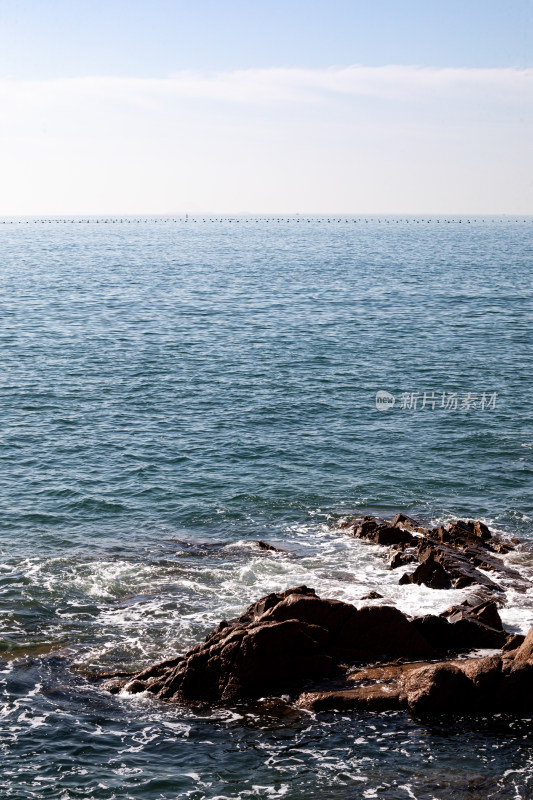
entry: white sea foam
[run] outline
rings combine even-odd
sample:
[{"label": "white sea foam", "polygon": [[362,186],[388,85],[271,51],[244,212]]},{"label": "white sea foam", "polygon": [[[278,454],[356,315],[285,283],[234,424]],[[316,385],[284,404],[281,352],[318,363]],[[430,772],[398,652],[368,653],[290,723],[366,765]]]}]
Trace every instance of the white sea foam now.
[{"label": "white sea foam", "polygon": [[[288,556],[257,549],[256,545],[240,540],[210,550],[199,543],[192,557],[174,554],[166,544],[166,557],[153,562],[130,559],[90,559],[80,563],[73,558],[27,559],[17,569],[24,574],[26,593],[36,593],[49,606],[57,604],[57,613],[40,623],[41,634],[49,641],[68,642],[68,629],[73,628],[72,645],[76,647],[75,662],[95,668],[136,668],[156,659],[169,657],[196,644],[222,619],[231,619],[260,597],[298,585],[306,585],[315,589],[320,596],[342,600],[357,605],[390,604],[413,616],[439,612],[467,598],[468,590],[435,590],[425,586],[398,584],[403,570],[390,570],[387,563],[388,549],[351,537],[332,527],[325,516],[317,513],[311,523],[292,525],[276,533],[275,542],[293,554]],[[533,588],[525,591],[498,577],[505,589],[506,605],[499,610],[505,626],[510,630],[525,633],[533,623]],[[533,577],[533,551],[520,546],[503,560],[531,581]],[[383,596],[376,600],[361,599],[372,590]],[[435,524],[445,521],[445,516],[430,521]],[[78,631],[87,632],[80,640]]]}]

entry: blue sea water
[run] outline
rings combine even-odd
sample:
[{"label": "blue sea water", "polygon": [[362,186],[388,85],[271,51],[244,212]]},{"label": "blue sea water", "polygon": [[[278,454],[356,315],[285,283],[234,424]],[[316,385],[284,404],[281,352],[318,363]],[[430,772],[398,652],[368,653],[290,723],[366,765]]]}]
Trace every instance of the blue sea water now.
[{"label": "blue sea water", "polygon": [[[398,584],[398,573],[386,570],[385,551],[345,537],[337,526],[344,514],[405,512],[433,522],[457,517],[482,518],[498,531],[533,543],[532,300],[533,218],[442,217],[103,218],[0,221],[0,484],[2,503],[0,518],[0,796],[14,798],[77,798],[150,800],[248,798],[386,798],[533,798],[533,727],[531,719],[464,720],[454,726],[418,724],[403,713],[309,714],[279,702],[202,713],[161,704],[143,696],[109,695],[88,679],[96,671],[137,668],[198,643],[221,618],[233,616],[263,594],[304,583],[325,595],[356,603],[371,588],[409,613],[440,612],[464,595]],[[518,594],[509,586],[502,616],[509,630],[527,630],[533,623],[533,593]],[[533,575],[533,551],[526,544],[509,558],[526,574]],[[376,407],[376,392],[389,391],[396,403],[384,412]],[[257,539],[285,548],[291,555],[273,555],[256,548]]]}]

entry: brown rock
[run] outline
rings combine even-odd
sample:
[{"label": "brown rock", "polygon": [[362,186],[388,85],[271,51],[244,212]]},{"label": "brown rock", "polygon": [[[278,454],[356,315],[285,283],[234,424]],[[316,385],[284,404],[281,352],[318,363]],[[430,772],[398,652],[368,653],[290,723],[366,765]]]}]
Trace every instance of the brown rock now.
[{"label": "brown rock", "polygon": [[358,610],[351,605],[334,600],[324,600],[317,597],[307,597],[292,595],[280,602],[264,615],[263,619],[297,619],[326,628],[331,633],[331,645],[347,651],[352,650],[357,652],[358,660],[385,657],[430,658],[435,656],[435,652],[399,610],[393,607],[381,605],[364,607]]},{"label": "brown rock", "polygon": [[515,662],[520,662],[524,663],[529,662],[533,663],[533,626],[527,634],[523,642],[515,653],[514,658]]},{"label": "brown rock", "polygon": [[526,661],[508,659],[510,660],[502,660],[502,680],[499,694],[496,699],[497,710],[508,712],[529,713],[533,712],[533,663]]},{"label": "brown rock", "polygon": [[393,607],[381,605],[361,608],[349,618],[336,636],[336,640],[341,648],[355,648],[365,654],[365,660],[392,658],[401,658],[417,659],[432,658],[436,657],[436,652],[416,629],[399,610]]},{"label": "brown rock", "polygon": [[261,540],[255,542],[258,549],[265,551],[274,552],[284,554],[288,554],[288,551],[276,547],[268,543]]},{"label": "brown rock", "polygon": [[453,664],[439,663],[412,672],[406,682],[406,690],[408,705],[411,712],[417,716],[424,717],[451,713],[468,711],[474,703],[475,693],[473,682],[467,677],[461,669]]},{"label": "brown rock", "polygon": [[452,607],[441,614],[441,616],[446,616],[450,622],[455,622],[461,619],[467,618],[476,620],[496,630],[503,631],[503,627],[496,603],[492,599],[471,607],[466,603],[461,605]]},{"label": "brown rock", "polygon": [[487,540],[491,539],[491,534],[490,530],[487,525],[480,521],[474,521],[474,532],[476,536],[483,540]]},{"label": "brown rock", "polygon": [[382,522],[368,516],[356,521],[346,529],[356,538],[367,539],[377,544],[387,546],[402,543],[407,544],[412,542],[414,538],[412,534],[402,528]]},{"label": "brown rock", "polygon": [[437,531],[437,538],[444,542],[467,543],[473,540],[488,541],[491,537],[491,533],[487,526],[483,523],[479,521],[473,521],[457,520],[440,527]]},{"label": "brown rock", "polygon": [[394,710],[407,706],[406,699],[399,685],[380,684],[373,685],[335,691],[304,693],[298,700],[298,705],[316,712],[334,710],[340,711],[355,710],[377,711]]},{"label": "brown rock", "polygon": [[390,569],[395,569],[401,566],[404,566],[410,563],[413,563],[417,561],[416,555],[412,552],[397,551],[393,553],[389,565]]},{"label": "brown rock", "polygon": [[454,622],[449,622],[443,616],[427,615],[426,616],[412,620],[412,626],[416,628],[430,645],[439,653],[444,654],[475,649],[500,648],[506,640],[506,634],[502,631],[491,628],[475,619],[464,617],[458,619]]},{"label": "brown rock", "polygon": [[391,524],[394,526],[401,526],[411,531],[421,533],[426,535],[429,533],[428,529],[423,526],[419,522],[405,514],[399,512],[394,518]]},{"label": "brown rock", "polygon": [[499,695],[501,690],[502,676],[502,660],[500,656],[492,656],[483,658],[466,660],[459,665],[463,672],[472,682],[475,688],[476,692],[475,702],[476,706],[482,709],[493,707],[495,700]]},{"label": "brown rock", "polygon": [[[490,549],[494,552],[504,554],[511,552],[514,548],[513,544],[509,541],[505,541],[496,537],[493,537],[490,543]],[[516,540],[514,543],[517,544]]]},{"label": "brown rock", "polygon": [[[248,622],[257,618],[270,608],[276,605],[282,600],[291,595],[298,595],[316,597],[315,589],[311,589],[305,586],[298,586],[283,592],[270,594],[252,604],[239,618],[231,621],[232,625],[238,622]],[[226,626],[230,623],[223,621],[220,625]],[[214,632],[211,636],[217,633],[218,627]]]},{"label": "brown rock", "polygon": [[428,665],[429,664],[420,661],[416,662],[407,663],[399,659],[394,661],[380,664],[360,667],[346,676],[346,680],[351,683],[365,684],[372,683],[396,683],[405,679],[412,671]]},{"label": "brown rock", "polygon": [[419,584],[423,584],[435,589],[450,589],[452,585],[450,575],[442,565],[432,557],[427,557],[415,570],[412,574],[404,574],[400,579],[399,583],[402,585],[410,583]]},{"label": "brown rock", "polygon": [[509,634],[506,642],[501,648],[503,652],[507,652],[517,650],[523,643],[525,639],[525,636],[521,634]]},{"label": "brown rock", "polygon": [[379,525],[370,535],[368,538],[371,538],[374,543],[387,546],[398,544],[411,544],[415,538],[412,534],[402,528],[386,525]]},{"label": "brown rock", "polygon": [[[395,550],[391,555],[390,567],[395,568],[418,560],[420,564],[429,560],[430,565],[411,575],[406,574],[401,578],[402,583],[423,583],[433,588],[464,588],[477,585],[486,593],[502,592],[503,588],[484,572],[491,571],[515,582],[515,587],[526,591],[527,583],[517,571],[503,564],[494,553],[509,551],[514,546],[492,535],[488,527],[479,520],[457,520],[433,529],[426,528],[406,514],[396,514],[391,524],[367,515],[361,519],[342,523],[340,527],[345,528],[354,536],[383,545],[400,545],[402,550],[409,545],[418,547],[416,556]],[[433,565],[438,562],[442,569]]]},{"label": "brown rock", "polygon": [[378,527],[378,523],[373,517],[366,516],[361,519],[357,521],[354,526],[352,535],[358,538],[368,538],[371,533]]},{"label": "brown rock", "polygon": [[[502,591],[501,587],[477,569],[472,562],[474,552],[479,553],[470,546],[467,553],[463,552],[457,542],[450,544],[440,544],[429,539],[424,539],[418,546],[418,557],[421,563],[427,560],[437,561],[448,572],[455,588],[463,588],[477,583],[490,591]],[[486,560],[483,562],[486,569],[490,566]]]},{"label": "brown rock", "polygon": [[[353,688],[346,686],[335,691],[307,693],[300,698],[299,705],[316,710],[344,710],[355,709],[380,710],[401,708],[407,703],[412,713],[423,718],[446,714],[480,713],[484,715],[499,712],[529,714],[533,712],[533,660],[529,660],[533,638],[533,627],[524,641],[529,639],[528,646],[523,649],[519,659],[517,650],[494,656],[425,664],[409,664],[391,663],[362,668],[347,676],[347,684],[352,683]],[[441,617],[439,623],[453,627],[456,623],[448,623]]]},{"label": "brown rock", "polygon": [[129,678],[124,684],[131,692],[148,691],[162,699],[180,702],[205,702],[212,703],[258,697],[279,692],[291,692],[306,681],[319,679],[336,674],[343,660],[376,660],[384,657],[433,658],[435,652],[401,612],[390,606],[365,607],[359,610],[347,603],[320,598],[305,586],[277,594],[272,594],[251,605],[242,616],[229,622],[224,621],[199,645],[184,655],[155,665]]}]

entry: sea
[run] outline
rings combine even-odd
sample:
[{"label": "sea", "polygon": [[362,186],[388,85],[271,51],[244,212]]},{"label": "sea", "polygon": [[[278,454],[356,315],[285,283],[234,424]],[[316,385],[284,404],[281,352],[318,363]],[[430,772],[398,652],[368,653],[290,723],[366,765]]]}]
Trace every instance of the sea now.
[{"label": "sea", "polygon": [[[531,717],[468,717],[422,723],[401,712],[310,713],[279,697],[225,708],[197,709],[166,704],[146,695],[109,694],[93,677],[109,670],[136,670],[194,646],[223,618],[231,618],[268,593],[306,584],[325,597],[361,604],[392,603],[408,614],[438,613],[465,598],[465,592],[397,584],[402,571],[387,569],[387,550],[349,537],[338,526],[347,516],[404,512],[432,525],[457,518],[484,520],[494,531],[522,542],[506,559],[526,576],[533,577],[533,303],[533,217],[302,216],[222,216],[2,218],[0,230],[0,797],[18,800],[232,800],[250,798],[297,800],[474,800],[533,799],[533,721]],[[526,632],[533,623],[533,586],[529,593],[508,586],[502,618],[508,631]],[[261,550],[257,541],[267,542],[287,553]],[[361,600],[372,589],[384,599]]]}]

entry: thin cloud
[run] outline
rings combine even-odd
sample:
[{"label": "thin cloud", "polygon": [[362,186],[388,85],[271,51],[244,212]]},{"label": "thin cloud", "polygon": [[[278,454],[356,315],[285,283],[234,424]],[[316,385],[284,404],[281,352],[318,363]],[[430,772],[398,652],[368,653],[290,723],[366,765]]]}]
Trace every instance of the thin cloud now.
[{"label": "thin cloud", "polygon": [[449,95],[455,93],[462,94],[490,90],[497,94],[504,93],[509,100],[533,96],[533,69],[522,70],[513,68],[489,69],[428,68],[392,65],[380,67],[351,66],[322,69],[277,68],[240,70],[231,72],[203,73],[184,71],[166,78],[156,79],[106,77],[89,77],[41,81],[20,81],[0,80],[0,96],[2,103],[16,102],[19,106],[30,100],[40,107],[66,95],[90,99],[99,98],[119,99],[149,96],[162,99],[179,98],[248,103],[280,102],[287,101],[316,102],[326,93],[356,97],[371,97],[395,99],[413,97],[413,92],[420,96],[436,91]]},{"label": "thin cloud", "polygon": [[321,211],[437,212],[527,213],[532,211],[531,161],[533,70],[506,69],[432,69],[413,66],[350,67],[322,69],[256,69],[210,74],[185,71],[163,79],[100,77],[39,81],[0,81],[0,210],[1,214],[173,211],[183,209],[218,209],[224,211]]}]

